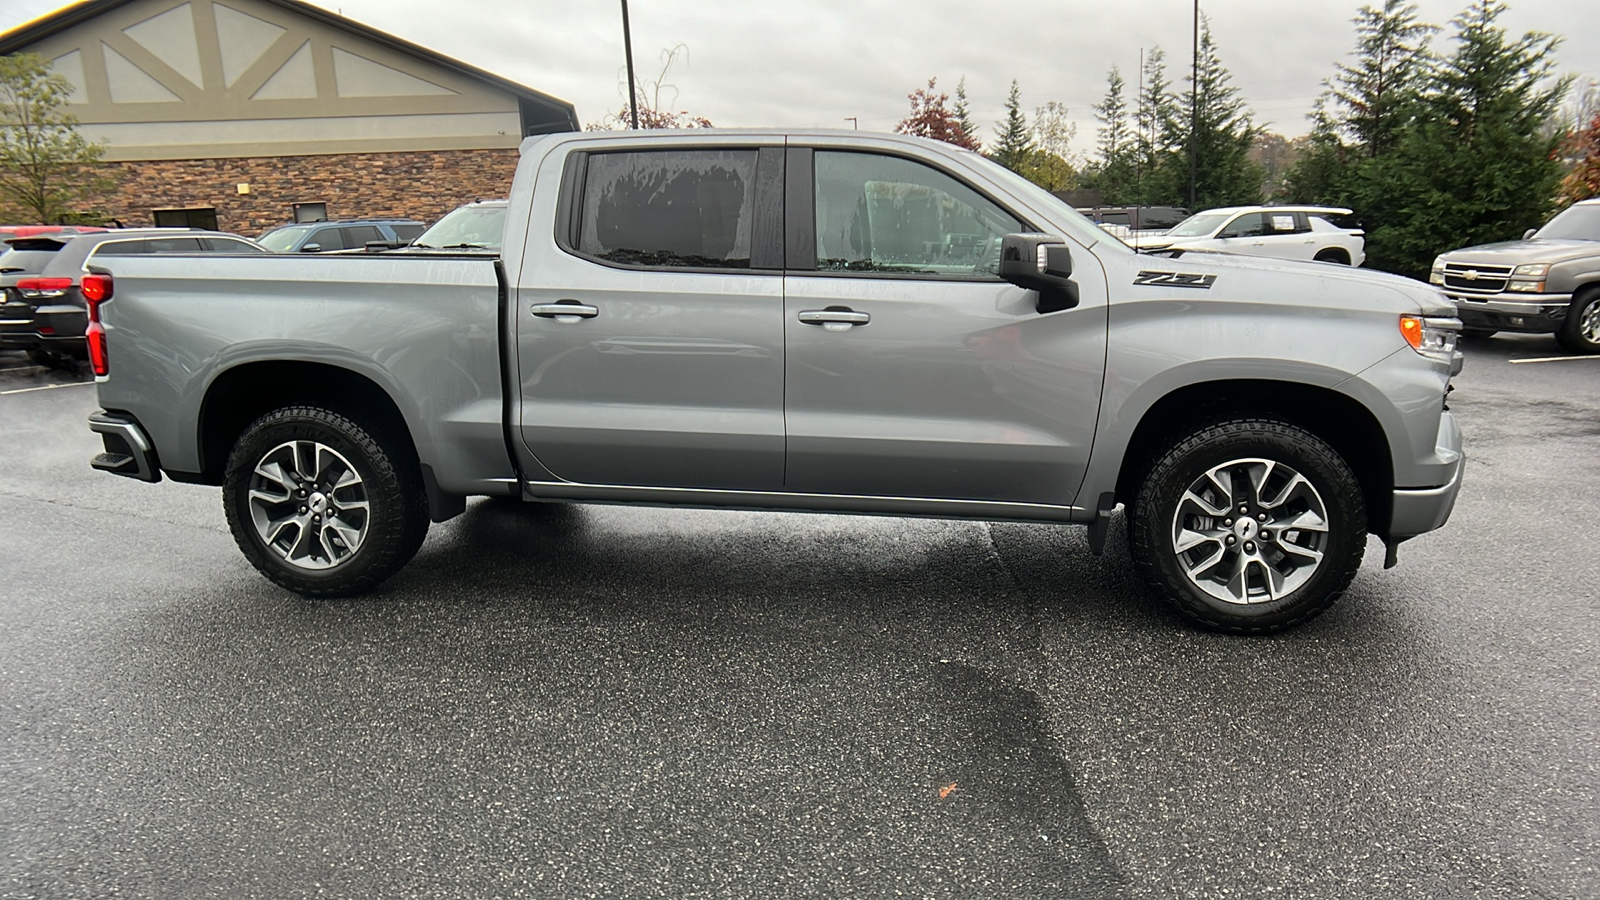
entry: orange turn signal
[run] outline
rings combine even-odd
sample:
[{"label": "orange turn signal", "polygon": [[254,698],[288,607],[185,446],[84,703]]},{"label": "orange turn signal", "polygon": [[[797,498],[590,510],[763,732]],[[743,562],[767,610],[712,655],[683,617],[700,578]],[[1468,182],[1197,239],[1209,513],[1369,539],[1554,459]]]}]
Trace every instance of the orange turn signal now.
[{"label": "orange turn signal", "polygon": [[1414,349],[1421,350],[1423,340],[1423,320],[1419,317],[1406,315],[1400,317],[1399,322],[1400,333],[1405,341]]}]

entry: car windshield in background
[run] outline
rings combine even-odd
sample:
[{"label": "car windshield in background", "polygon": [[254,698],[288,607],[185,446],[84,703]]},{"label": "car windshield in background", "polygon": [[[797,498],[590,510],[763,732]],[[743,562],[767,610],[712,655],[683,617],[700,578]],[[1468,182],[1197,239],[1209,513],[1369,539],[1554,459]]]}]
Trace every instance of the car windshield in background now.
[{"label": "car windshield in background", "polygon": [[261,236],[257,241],[273,252],[285,252],[291,249],[298,240],[302,236],[309,230],[309,226],[293,226],[275,229]]},{"label": "car windshield in background", "polygon": [[477,206],[459,208],[447,214],[416,239],[413,246],[437,249],[461,249],[476,248],[501,250],[507,205]]},{"label": "car windshield in background", "polygon": [[1600,205],[1583,205],[1570,207],[1558,215],[1537,232],[1535,237],[1542,239],[1600,241]]},{"label": "car windshield in background", "polygon": [[1192,237],[1209,235],[1213,232],[1225,221],[1229,218],[1229,214],[1198,214],[1188,218],[1167,232],[1168,237]]}]

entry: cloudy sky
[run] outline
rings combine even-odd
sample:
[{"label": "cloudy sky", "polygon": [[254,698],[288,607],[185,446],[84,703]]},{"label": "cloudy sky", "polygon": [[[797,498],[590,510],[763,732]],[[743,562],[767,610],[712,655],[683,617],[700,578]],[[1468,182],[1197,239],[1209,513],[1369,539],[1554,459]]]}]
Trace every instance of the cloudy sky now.
[{"label": "cloudy sky", "polygon": [[[1115,64],[1134,85],[1141,51],[1161,46],[1174,82],[1188,73],[1192,0],[1065,0],[996,4],[956,0],[629,0],[635,61],[641,80],[659,76],[663,49],[681,44],[689,48],[665,79],[676,88],[676,103],[662,105],[707,117],[720,126],[850,127],[853,116],[862,129],[891,130],[908,109],[906,94],[933,77],[949,92],[963,75],[981,139],[994,134],[1012,78],[1019,80],[1025,110],[1059,100],[1080,123],[1076,149],[1087,153],[1094,141],[1093,105],[1105,95],[1107,70]],[[624,104],[620,0],[316,0],[319,6],[574,103],[581,122],[592,122]],[[1352,20],[1364,0],[1200,0],[1225,64],[1259,122],[1289,136],[1305,133],[1307,112],[1336,61],[1347,57],[1355,42]],[[1564,36],[1557,66],[1586,82],[1600,78],[1600,20],[1591,0],[1513,0],[1501,23],[1517,34],[1534,29]],[[0,0],[0,31],[66,6],[57,0]],[[1445,26],[1441,41],[1449,42],[1449,21],[1469,0],[1415,0],[1422,20]]]}]

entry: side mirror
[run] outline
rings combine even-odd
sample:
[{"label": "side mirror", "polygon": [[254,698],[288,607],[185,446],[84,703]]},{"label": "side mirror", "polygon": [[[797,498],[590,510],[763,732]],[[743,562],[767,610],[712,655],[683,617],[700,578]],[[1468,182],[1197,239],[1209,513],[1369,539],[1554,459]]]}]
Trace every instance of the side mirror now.
[{"label": "side mirror", "polygon": [[1060,238],[1052,235],[1029,234],[1008,234],[1002,238],[1000,259],[997,274],[1003,279],[1022,288],[1039,292],[1038,312],[1045,313],[1074,308],[1079,302],[1078,286],[1071,279],[1073,268],[1069,246]]},{"label": "side mirror", "polygon": [[1532,238],[1536,233],[1538,229],[1532,229],[1530,228],[1525,231],[1522,237],[1523,240],[1528,240]]},{"label": "side mirror", "polygon": [[313,253],[320,252],[322,249],[321,245],[317,243],[308,243],[301,246],[300,252],[307,253]]}]

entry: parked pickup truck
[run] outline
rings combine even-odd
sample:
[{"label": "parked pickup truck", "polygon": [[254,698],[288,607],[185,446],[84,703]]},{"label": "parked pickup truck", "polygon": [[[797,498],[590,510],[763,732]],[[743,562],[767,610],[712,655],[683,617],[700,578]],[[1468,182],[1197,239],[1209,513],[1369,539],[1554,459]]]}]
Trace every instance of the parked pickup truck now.
[{"label": "parked pickup truck", "polygon": [[268,579],[307,596],[370,590],[409,561],[430,524],[462,513],[468,498],[796,510],[1081,524],[1098,553],[1115,506],[1125,504],[1132,557],[1154,590],[1206,626],[1245,633],[1278,630],[1320,613],[1347,588],[1372,532],[1394,547],[1447,521],[1463,475],[1461,436],[1444,400],[1459,359],[1453,307],[1435,289],[1414,280],[1326,265],[1204,254],[1169,260],[1137,255],[1042,189],[971,152],[911,137],[842,133],[712,132],[548,135],[525,140],[511,193],[502,254],[119,258],[84,278],[94,315],[88,333],[103,408],[89,422],[106,446],[92,465],[123,476],[221,485],[225,516],[241,550]]},{"label": "parked pickup truck", "polygon": [[1560,344],[1573,353],[1600,354],[1600,197],[1575,203],[1538,230],[1528,230],[1522,240],[1467,247],[1440,255],[1431,266],[1430,280],[1455,302],[1467,335],[1486,337],[1501,331],[1528,333],[1553,333]]}]

